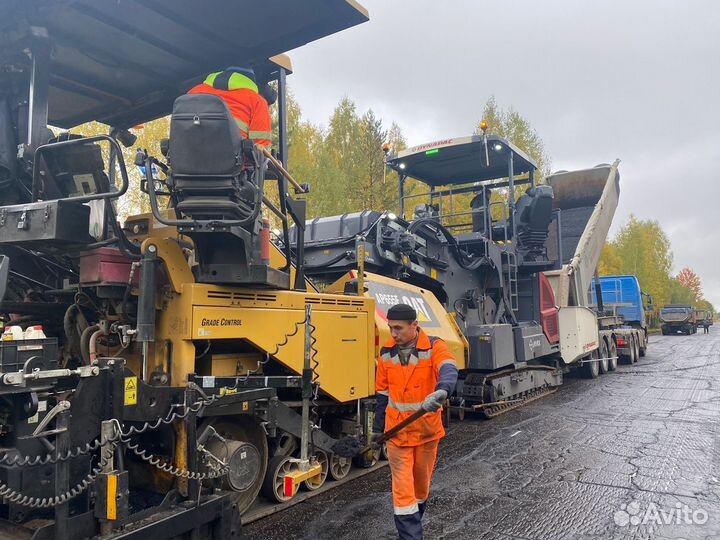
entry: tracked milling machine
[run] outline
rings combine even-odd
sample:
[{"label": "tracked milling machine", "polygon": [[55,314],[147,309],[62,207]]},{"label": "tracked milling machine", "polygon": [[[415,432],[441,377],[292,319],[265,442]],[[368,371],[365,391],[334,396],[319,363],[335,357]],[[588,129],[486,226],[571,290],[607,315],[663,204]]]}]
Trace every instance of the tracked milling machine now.
[{"label": "tracked milling machine", "polygon": [[[408,149],[388,159],[388,166],[399,174],[400,217],[390,212],[366,212],[314,219],[305,224],[305,271],[317,283],[327,283],[329,291],[338,291],[338,283],[351,281],[357,264],[366,269],[363,290],[376,301],[376,323],[383,334],[385,310],[400,300],[416,307],[423,327],[447,340],[459,358],[460,380],[451,407],[462,417],[467,410],[491,417],[555,390],[562,382],[563,371],[576,364],[593,377],[618,361],[613,344],[618,320],[607,321],[608,329],[600,329],[596,312],[589,308],[588,291],[618,200],[619,189],[617,163],[580,171],[556,173],[537,185],[535,162],[502,137],[482,135],[433,142]],[[417,182],[410,193],[406,188],[409,178]],[[516,201],[516,190],[526,190]],[[410,216],[407,203],[415,203]]]},{"label": "tracked milling machine", "polygon": [[[0,10],[0,310],[5,324],[23,329],[41,325],[46,336],[0,342],[0,538],[240,538],[240,518],[262,493],[271,500],[288,501],[301,488],[315,491],[329,478],[346,478],[353,463],[330,453],[339,436],[366,434],[372,419],[375,362],[373,300],[356,295],[319,293],[305,277],[303,267],[304,187],[287,174],[286,76],[290,71],[289,59],[280,53],[368,20],[367,12],[352,0],[257,3],[212,0],[201,3],[30,0],[4,3]],[[182,95],[211,72],[236,64],[253,64],[261,86],[274,80],[278,90],[279,154],[273,159],[242,139],[227,106],[215,96]],[[152,213],[118,221],[116,203],[128,191],[131,177],[120,146],[133,146],[132,126],[172,112],[171,127],[159,157],[139,148],[134,162],[145,170],[142,188],[151,201]],[[108,134],[92,137],[52,133],[48,125],[64,130],[93,119],[108,125]],[[281,229],[282,251],[270,243],[269,218]],[[373,464],[374,458],[362,455],[356,462],[363,468]],[[299,232],[292,247],[288,239],[293,224]],[[165,179],[152,176],[159,167]]]}]

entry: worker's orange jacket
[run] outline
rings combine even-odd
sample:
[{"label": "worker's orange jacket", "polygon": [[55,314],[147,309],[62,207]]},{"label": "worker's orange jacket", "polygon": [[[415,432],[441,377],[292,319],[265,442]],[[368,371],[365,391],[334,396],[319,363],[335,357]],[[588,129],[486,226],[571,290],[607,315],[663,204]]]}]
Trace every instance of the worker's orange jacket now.
[{"label": "worker's orange jacket", "polygon": [[266,147],[271,146],[272,132],[272,126],[268,103],[259,93],[250,88],[245,88],[230,90],[217,89],[207,84],[203,83],[191,89],[187,94],[211,94],[220,97],[228,106],[240,129],[242,136],[252,140],[257,146]]},{"label": "worker's orange jacket", "polygon": [[[436,390],[441,366],[447,363],[456,364],[453,356],[443,339],[429,336],[420,328],[415,348],[411,353],[408,365],[403,366],[400,361],[398,347],[393,338],[381,348],[378,362],[376,380],[376,394],[388,396],[388,401],[386,409],[384,430],[387,431],[415,412],[420,409],[425,397]],[[443,437],[445,433],[442,423],[441,410],[433,413],[428,413],[402,430],[392,439],[394,444],[400,446],[417,446]]]}]

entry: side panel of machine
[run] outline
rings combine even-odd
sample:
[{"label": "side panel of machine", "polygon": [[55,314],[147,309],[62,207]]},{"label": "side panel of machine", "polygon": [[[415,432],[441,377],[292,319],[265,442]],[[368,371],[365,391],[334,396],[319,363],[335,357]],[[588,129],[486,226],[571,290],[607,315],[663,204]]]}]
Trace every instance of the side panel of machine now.
[{"label": "side panel of machine", "polygon": [[[244,340],[254,345],[261,354],[274,352],[277,344],[282,344],[288,334],[287,343],[278,349],[274,356],[292,372],[299,375],[303,370],[303,348],[304,308],[305,302],[314,303],[313,318],[317,367],[322,390],[338,401],[345,402],[374,395],[374,353],[371,349],[374,338],[374,329],[371,324],[372,302],[365,299],[325,295],[311,298],[303,293],[275,291],[271,293],[257,292],[266,299],[256,303],[217,296],[224,291],[207,291],[206,302],[193,304],[192,340]],[[250,295],[249,291],[235,294]],[[225,305],[206,305],[219,302]],[[237,354],[236,364],[242,361]],[[242,375],[242,369],[237,374]]]},{"label": "side panel of machine", "polygon": [[[571,256],[569,263],[563,265],[561,272],[570,280],[569,287],[565,287],[562,278],[559,283],[552,279],[558,305],[562,307],[569,305],[586,305],[588,300],[586,296],[594,273],[619,200],[619,178],[617,170],[618,161],[611,166],[607,165],[578,171],[559,173],[548,177],[547,181],[553,188],[555,196],[555,206],[561,210],[560,217],[563,222],[563,213],[568,213],[568,237],[576,237],[578,232],[582,231],[572,254],[564,253],[567,246],[563,246],[563,260]],[[549,246],[555,245],[552,237],[548,242]]]},{"label": "side panel of machine", "polygon": [[561,355],[566,364],[575,362],[599,347],[599,338],[597,321],[595,313],[587,307],[565,307],[560,309],[559,316]]}]

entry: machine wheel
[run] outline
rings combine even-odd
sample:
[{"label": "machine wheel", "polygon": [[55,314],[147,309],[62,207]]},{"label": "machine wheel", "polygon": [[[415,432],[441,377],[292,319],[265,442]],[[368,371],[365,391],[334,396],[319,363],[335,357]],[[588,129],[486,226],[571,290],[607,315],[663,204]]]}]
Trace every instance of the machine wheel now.
[{"label": "machine wheel", "polygon": [[[599,375],[599,361],[590,361],[583,364],[581,369],[583,376],[590,379],[596,379]],[[590,360],[596,360],[598,357],[598,353],[597,349],[590,354]]]},{"label": "machine wheel", "polygon": [[612,338],[609,340],[608,355],[613,359],[608,360],[608,371],[616,371],[618,363],[617,354],[617,347],[615,342]]},{"label": "machine wheel", "polygon": [[290,456],[275,456],[270,460],[261,489],[262,494],[269,500],[283,503],[289,501],[292,497],[285,496],[284,491],[284,478],[286,474],[292,471],[293,467]]},{"label": "machine wheel", "polygon": [[316,490],[323,486],[327,478],[329,469],[329,460],[327,454],[321,450],[317,450],[315,455],[322,468],[320,476],[312,479],[305,480],[303,483],[304,488],[310,491]]},{"label": "machine wheel", "polygon": [[[222,418],[210,424],[218,434],[229,442],[240,442],[230,461],[231,465],[235,462],[238,464],[236,470],[232,470],[224,482],[230,484],[224,488],[236,491],[235,498],[239,513],[243,514],[250,507],[257,497],[262,485],[268,461],[268,449],[266,436],[261,426],[249,417],[241,416],[230,419]],[[257,453],[249,452],[243,453],[242,449],[254,448]],[[246,458],[252,458],[252,463],[246,462]],[[239,454],[236,459],[234,454]]]},{"label": "machine wheel", "polygon": [[349,473],[352,467],[352,459],[332,454],[329,460],[329,468],[328,473],[331,479],[338,481],[344,479]]},{"label": "machine wheel", "polygon": [[599,370],[600,374],[604,374],[609,371],[607,342],[602,338],[600,342],[599,353],[599,357],[604,359],[599,362]]},{"label": "machine wheel", "polygon": [[640,348],[640,357],[645,357],[648,343],[648,339],[647,335],[644,331],[641,335],[642,344]]},{"label": "machine wheel", "polygon": [[383,444],[383,445],[380,452],[379,459],[384,461],[388,461],[389,457],[387,448],[387,444]]}]

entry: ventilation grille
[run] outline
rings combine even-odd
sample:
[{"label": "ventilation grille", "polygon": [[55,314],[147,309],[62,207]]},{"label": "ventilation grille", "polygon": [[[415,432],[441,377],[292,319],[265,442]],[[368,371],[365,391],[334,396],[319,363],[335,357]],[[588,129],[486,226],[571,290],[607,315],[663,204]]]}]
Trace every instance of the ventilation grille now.
[{"label": "ventilation grille", "polygon": [[334,298],[316,297],[307,297],[307,303],[312,304],[330,305],[347,306],[363,306],[364,304],[362,300],[347,299],[343,298],[338,299]]},{"label": "ventilation grille", "polygon": [[246,301],[273,302],[277,301],[276,295],[265,293],[256,293],[233,291],[208,291],[207,295],[208,299],[217,299],[237,301],[243,300]]}]

